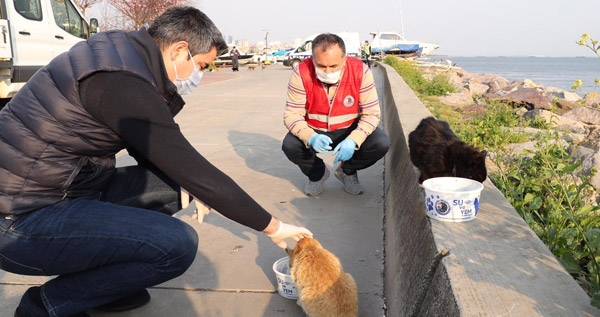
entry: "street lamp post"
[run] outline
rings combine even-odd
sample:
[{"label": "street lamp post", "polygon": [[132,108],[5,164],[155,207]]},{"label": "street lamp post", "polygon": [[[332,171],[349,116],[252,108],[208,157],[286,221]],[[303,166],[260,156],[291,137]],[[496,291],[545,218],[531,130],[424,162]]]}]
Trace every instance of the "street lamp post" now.
[{"label": "street lamp post", "polygon": [[265,33],[265,50],[264,48],[265,62],[267,58],[268,42],[268,37],[269,31],[267,29],[263,29],[263,30]]}]

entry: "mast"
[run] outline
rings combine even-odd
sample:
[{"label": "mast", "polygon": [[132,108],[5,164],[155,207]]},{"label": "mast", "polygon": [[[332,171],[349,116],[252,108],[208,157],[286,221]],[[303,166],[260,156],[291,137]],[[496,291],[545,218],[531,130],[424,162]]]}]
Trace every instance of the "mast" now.
[{"label": "mast", "polygon": [[405,39],[404,33],[403,20],[402,9],[401,0],[399,0],[400,17],[401,29],[401,35],[403,39],[404,41]]}]

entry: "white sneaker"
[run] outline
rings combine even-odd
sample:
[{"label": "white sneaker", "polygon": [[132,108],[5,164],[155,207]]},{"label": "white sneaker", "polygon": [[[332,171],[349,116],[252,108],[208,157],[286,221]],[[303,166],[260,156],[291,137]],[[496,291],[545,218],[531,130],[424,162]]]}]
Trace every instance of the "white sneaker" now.
[{"label": "white sneaker", "polygon": [[323,184],[327,179],[330,175],[330,173],[327,167],[325,167],[325,172],[323,176],[319,181],[315,181],[315,182],[309,180],[309,181],[305,186],[304,193],[308,196],[316,196],[322,193],[323,191]]},{"label": "white sneaker", "polygon": [[344,186],[344,190],[348,193],[356,195],[362,194],[364,189],[363,188],[359,181],[356,173],[352,175],[346,175],[343,171],[340,164],[335,171],[335,177],[342,182]]}]

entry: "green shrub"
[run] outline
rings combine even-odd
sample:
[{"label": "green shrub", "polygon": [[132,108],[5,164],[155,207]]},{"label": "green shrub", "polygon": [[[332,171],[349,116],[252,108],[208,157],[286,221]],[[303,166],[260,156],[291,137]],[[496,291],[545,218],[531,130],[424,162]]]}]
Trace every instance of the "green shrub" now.
[{"label": "green shrub", "polygon": [[478,117],[468,121],[462,119],[455,110],[452,114],[453,108],[439,104],[431,105],[427,105],[436,118],[449,122],[453,130],[464,142],[480,149],[488,149],[493,150],[500,149],[511,143],[520,143],[529,141],[530,136],[526,133],[514,131],[508,128],[522,127],[526,124],[522,119],[509,108],[502,104],[497,103],[489,105],[484,116]]},{"label": "green shrub", "polygon": [[443,96],[449,93],[455,92],[454,86],[450,83],[447,76],[443,74],[439,74],[434,77],[428,84],[424,89],[424,94],[426,95],[439,96]]},{"label": "green shrub", "polygon": [[412,61],[404,60],[399,60],[397,57],[389,56],[385,58],[385,63],[393,67],[409,86],[414,91],[419,94],[426,96],[441,96],[455,92],[455,90],[448,80],[447,76],[441,74],[436,76],[431,80],[425,79],[419,70],[419,69]]},{"label": "green shrub", "polygon": [[426,95],[443,95],[447,81],[442,78],[429,81],[425,80],[412,63],[389,57],[384,61],[397,70],[407,83],[421,98],[435,117],[448,122],[453,130],[464,142],[481,149],[486,148],[493,154],[489,156],[493,163],[489,177],[541,240],[545,243],[566,269],[573,276],[592,298],[591,305],[600,308],[600,207],[593,202],[591,196],[593,189],[588,182],[597,171],[592,170],[591,175],[575,175],[581,167],[579,163],[574,163],[568,147],[559,142],[562,135],[557,132],[547,132],[535,134],[536,151],[525,151],[521,153],[509,153],[505,151],[506,144],[528,142],[532,137],[528,134],[517,132],[509,128],[530,127],[547,130],[550,126],[544,119],[538,118],[527,120],[516,114],[510,105],[499,103],[489,105],[484,116],[468,120],[462,119],[462,114],[454,108],[437,103],[435,99]]},{"label": "green shrub", "polygon": [[593,190],[589,184],[591,175],[578,177],[573,172],[580,168],[580,163],[571,164],[572,158],[567,147],[556,142],[560,137],[558,133],[542,135],[538,138],[535,151],[526,151],[514,161],[502,156],[496,156],[496,164],[499,168],[497,173],[490,174],[490,178],[538,236],[561,262],[566,269],[592,297],[592,305],[600,307],[600,225],[599,206],[593,206],[587,197]]}]

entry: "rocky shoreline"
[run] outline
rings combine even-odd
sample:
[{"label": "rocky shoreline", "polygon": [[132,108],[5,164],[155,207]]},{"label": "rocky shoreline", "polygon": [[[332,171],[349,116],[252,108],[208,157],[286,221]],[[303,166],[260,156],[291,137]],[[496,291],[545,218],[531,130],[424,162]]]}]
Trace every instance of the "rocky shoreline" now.
[{"label": "rocky shoreline", "polygon": [[[551,125],[551,129],[565,133],[560,141],[571,147],[574,160],[578,161],[583,165],[578,173],[590,174],[592,169],[600,170],[600,93],[590,93],[582,98],[579,94],[555,87],[537,84],[528,79],[511,81],[507,79],[496,75],[471,73],[460,68],[450,67],[420,66],[421,72],[425,78],[430,79],[440,74],[445,74],[457,92],[440,97],[437,101],[443,105],[454,107],[468,118],[484,115],[490,102],[498,101],[513,106],[517,114],[529,119],[537,117],[544,120]],[[535,141],[509,145],[516,155],[525,150],[535,151]],[[596,202],[600,202],[600,172],[591,178],[590,184],[596,189]],[[527,133],[535,134],[542,131],[531,128],[525,128]]]}]

